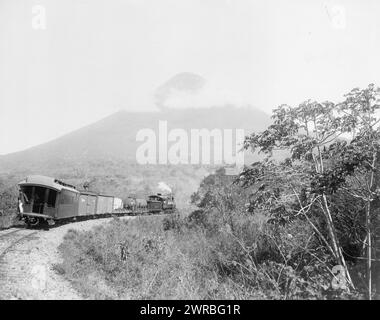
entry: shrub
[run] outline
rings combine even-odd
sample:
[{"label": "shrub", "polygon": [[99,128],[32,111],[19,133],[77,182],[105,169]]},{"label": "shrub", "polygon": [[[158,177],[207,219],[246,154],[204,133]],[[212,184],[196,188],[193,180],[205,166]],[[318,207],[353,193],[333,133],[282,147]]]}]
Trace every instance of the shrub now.
[{"label": "shrub", "polygon": [[88,232],[69,231],[60,247],[64,262],[56,267],[63,274],[87,297],[94,298],[147,299],[319,299],[327,297],[331,277],[326,270],[327,261],[318,261],[312,255],[323,257],[311,232],[302,221],[296,221],[290,226],[280,226],[268,224],[262,219],[248,215],[235,215],[231,224],[222,224],[223,220],[214,219],[214,213],[208,211],[202,219],[194,219],[199,213],[187,219],[174,216],[137,218],[123,222],[116,218],[110,225],[97,228]]},{"label": "shrub", "polygon": [[0,229],[8,228],[19,222],[17,221],[17,188],[7,188],[0,192]]}]

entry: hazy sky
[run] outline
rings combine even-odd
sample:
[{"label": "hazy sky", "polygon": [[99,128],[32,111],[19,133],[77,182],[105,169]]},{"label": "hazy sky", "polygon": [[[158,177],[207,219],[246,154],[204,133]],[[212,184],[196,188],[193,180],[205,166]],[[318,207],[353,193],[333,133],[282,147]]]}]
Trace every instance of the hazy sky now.
[{"label": "hazy sky", "polygon": [[[284,1],[224,0],[52,0],[46,1],[0,0],[0,154],[16,151],[47,141],[99,119],[120,109],[141,111],[155,109],[152,96],[156,88],[177,73],[186,71],[202,75],[217,92],[227,92],[239,102],[243,101],[268,112],[281,103],[295,104],[309,98],[338,101],[344,93],[357,86],[365,86],[372,82],[380,86],[380,1],[320,1],[290,0]],[[38,4],[46,10],[45,29],[36,29],[36,13],[42,13]]]}]

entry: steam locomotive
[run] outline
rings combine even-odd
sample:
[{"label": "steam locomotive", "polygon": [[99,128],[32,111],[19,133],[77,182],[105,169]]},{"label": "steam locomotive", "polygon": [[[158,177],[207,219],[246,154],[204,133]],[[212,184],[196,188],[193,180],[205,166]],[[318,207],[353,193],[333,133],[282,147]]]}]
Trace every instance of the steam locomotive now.
[{"label": "steam locomotive", "polygon": [[134,213],[138,213],[145,210],[150,213],[158,213],[163,212],[172,213],[176,208],[176,207],[173,195],[162,195],[160,192],[155,195],[150,195],[147,200],[138,198],[130,197],[123,203],[125,209],[130,210]]},{"label": "steam locomotive", "polygon": [[175,205],[174,198],[172,195],[162,195],[161,193],[157,193],[157,195],[153,195],[149,196],[147,203],[148,208],[149,212],[154,213],[158,213],[164,211],[172,213],[175,209]]},{"label": "steam locomotive", "polygon": [[147,200],[129,197],[125,202],[121,199],[113,196],[84,190],[79,190],[74,186],[54,178],[37,175],[31,175],[19,183],[19,197],[18,204],[19,218],[25,221],[28,226],[36,226],[41,223],[45,223],[48,225],[53,225],[58,221],[70,219],[91,218],[103,216],[120,215],[127,214],[132,215],[143,214],[172,213],[176,207],[173,195],[165,195],[159,194],[149,196]]}]

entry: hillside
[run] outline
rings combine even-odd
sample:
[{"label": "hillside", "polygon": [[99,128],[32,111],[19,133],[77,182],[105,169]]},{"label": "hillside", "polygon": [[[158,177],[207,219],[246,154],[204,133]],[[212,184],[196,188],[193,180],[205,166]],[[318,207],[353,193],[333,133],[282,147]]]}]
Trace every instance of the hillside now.
[{"label": "hillside", "polygon": [[86,181],[90,181],[90,188],[124,198],[132,194],[143,197],[152,192],[156,192],[158,183],[162,181],[168,184],[174,191],[179,204],[187,204],[189,197],[197,188],[202,178],[208,173],[214,170],[216,166],[190,165],[141,165],[136,163],[136,151],[141,142],[136,142],[136,134],[140,129],[149,128],[157,132],[158,120],[167,120],[168,130],[175,128],[181,128],[185,130],[206,128],[211,130],[215,128],[228,129],[240,128],[245,129],[245,133],[261,130],[269,123],[270,119],[265,113],[252,109],[227,107],[181,110],[167,110],[156,112],[134,113],[123,111],[118,112],[100,121],[44,144],[23,151],[10,154],[0,157],[0,182],[3,186],[2,190],[10,188],[14,194],[16,183],[29,174],[40,174],[57,177],[75,185],[81,185]]},{"label": "hillside", "polygon": [[100,121],[54,140],[23,151],[1,156],[0,161],[1,167],[0,172],[4,170],[22,169],[26,167],[51,167],[64,162],[94,160],[121,160],[131,163],[135,163],[136,150],[141,143],[136,141],[136,134],[140,129],[149,128],[157,132],[159,120],[167,120],[168,129],[179,128],[187,130],[205,128],[210,130],[215,128],[226,129],[243,128],[247,134],[253,131],[262,130],[270,121],[269,116],[262,112],[254,109],[227,107],[181,110],[168,110],[156,112],[133,113],[125,111],[118,112]]}]

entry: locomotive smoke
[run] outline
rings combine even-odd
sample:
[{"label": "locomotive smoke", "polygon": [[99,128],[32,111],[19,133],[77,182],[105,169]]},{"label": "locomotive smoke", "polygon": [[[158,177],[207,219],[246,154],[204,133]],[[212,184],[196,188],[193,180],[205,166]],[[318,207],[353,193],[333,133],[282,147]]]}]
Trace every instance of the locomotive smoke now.
[{"label": "locomotive smoke", "polygon": [[159,182],[158,185],[159,190],[165,191],[169,193],[172,193],[172,189],[164,182]]},{"label": "locomotive smoke", "polygon": [[246,97],[243,97],[239,90],[231,90],[231,84],[221,83],[220,80],[212,79],[211,82],[205,79],[201,76],[197,74],[188,72],[182,72],[174,76],[156,90],[155,95],[155,103],[158,108],[162,110],[167,109],[205,108],[219,106],[231,105],[238,107],[249,105],[249,102]]}]

